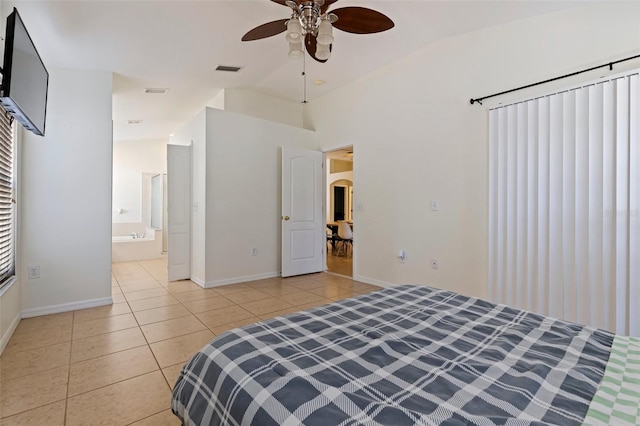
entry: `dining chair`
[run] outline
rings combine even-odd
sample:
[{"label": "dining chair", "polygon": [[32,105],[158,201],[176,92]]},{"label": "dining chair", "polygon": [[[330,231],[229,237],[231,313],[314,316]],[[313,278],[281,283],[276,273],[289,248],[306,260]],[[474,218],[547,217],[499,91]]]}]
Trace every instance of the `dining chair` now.
[{"label": "dining chair", "polygon": [[348,222],[338,222],[338,235],[340,239],[341,246],[345,255],[348,255],[348,248],[352,248],[353,240],[353,235],[351,227]]}]

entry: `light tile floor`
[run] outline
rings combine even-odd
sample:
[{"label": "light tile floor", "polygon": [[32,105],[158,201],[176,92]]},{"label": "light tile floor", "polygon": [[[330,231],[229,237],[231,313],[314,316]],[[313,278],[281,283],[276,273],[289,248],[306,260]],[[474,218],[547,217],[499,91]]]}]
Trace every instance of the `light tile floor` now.
[{"label": "light tile floor", "polygon": [[344,275],[342,276],[352,277],[353,259],[350,252],[349,255],[337,254],[333,254],[332,249],[330,245],[328,245],[328,250],[326,259],[328,271],[337,274]]},{"label": "light tile floor", "polygon": [[114,263],[112,269],[113,305],[25,319],[20,322],[0,359],[0,425],[68,425],[178,425],[178,420],[170,411],[170,391],[183,364],[199,349],[219,334],[228,329],[313,307],[376,290],[376,287],[326,273],[289,278],[275,278],[208,289],[204,289],[190,281],[167,282],[166,277],[166,259]]}]

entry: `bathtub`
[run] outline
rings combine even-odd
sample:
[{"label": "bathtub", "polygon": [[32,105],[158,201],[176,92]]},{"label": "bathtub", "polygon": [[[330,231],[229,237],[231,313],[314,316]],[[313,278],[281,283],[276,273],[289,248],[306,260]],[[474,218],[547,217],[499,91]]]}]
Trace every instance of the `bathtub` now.
[{"label": "bathtub", "polygon": [[147,238],[146,236],[143,238],[134,238],[133,236],[129,235],[127,236],[112,236],[112,243],[119,242],[131,242],[135,241],[136,242],[152,241],[155,239],[153,238]]},{"label": "bathtub", "polygon": [[162,231],[150,229],[148,228],[144,238],[135,238],[131,235],[117,236],[112,236],[112,262],[116,262],[142,260],[159,258],[162,254]]}]

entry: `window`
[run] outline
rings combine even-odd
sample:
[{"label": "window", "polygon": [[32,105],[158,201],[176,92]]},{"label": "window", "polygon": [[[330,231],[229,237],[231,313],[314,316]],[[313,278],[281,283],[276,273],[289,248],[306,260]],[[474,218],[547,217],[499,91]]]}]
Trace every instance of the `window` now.
[{"label": "window", "polygon": [[14,194],[13,150],[14,142],[12,120],[6,112],[4,108],[0,107],[0,288],[8,282],[15,272],[15,258],[14,253],[15,245],[14,241],[15,205]]}]

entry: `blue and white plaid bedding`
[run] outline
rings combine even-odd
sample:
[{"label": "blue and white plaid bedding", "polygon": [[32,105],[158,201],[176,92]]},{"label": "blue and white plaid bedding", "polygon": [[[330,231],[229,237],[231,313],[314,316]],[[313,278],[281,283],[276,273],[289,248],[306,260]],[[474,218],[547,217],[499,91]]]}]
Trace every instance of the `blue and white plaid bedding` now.
[{"label": "blue and white plaid bedding", "polygon": [[232,330],[218,337],[194,356],[183,368],[173,392],[172,410],[186,425],[438,425],[488,425],[581,424],[604,372],[614,337],[611,333],[424,286],[399,286]]}]

